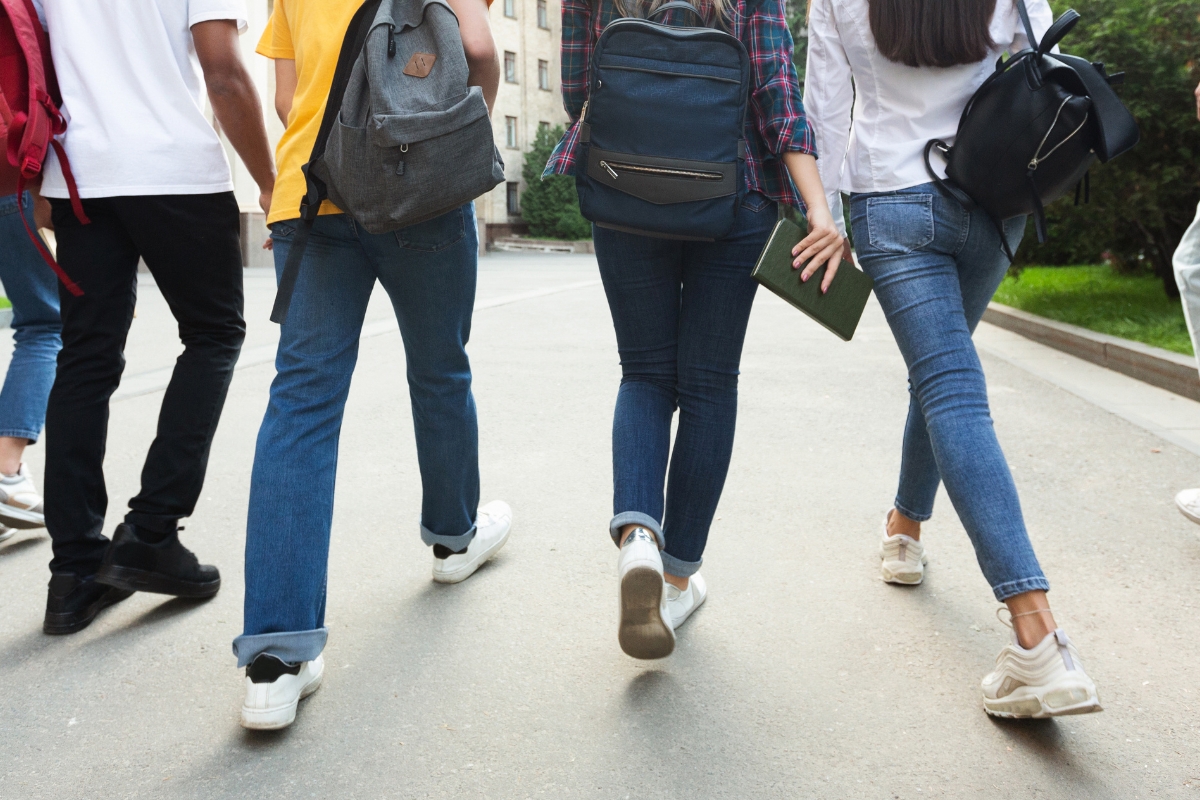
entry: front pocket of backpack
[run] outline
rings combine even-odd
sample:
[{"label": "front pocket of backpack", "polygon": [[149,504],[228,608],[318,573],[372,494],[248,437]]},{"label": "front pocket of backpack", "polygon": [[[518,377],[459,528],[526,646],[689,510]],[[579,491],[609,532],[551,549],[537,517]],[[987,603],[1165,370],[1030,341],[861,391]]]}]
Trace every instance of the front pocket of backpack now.
[{"label": "front pocket of backpack", "polygon": [[935,236],[933,205],[933,194],[899,194],[867,198],[867,219],[868,233],[871,247],[882,252],[896,254],[907,254],[928,246],[933,243]]},{"label": "front pocket of backpack", "polygon": [[593,146],[588,149],[587,162],[587,175],[602,185],[657,205],[663,205],[710,200],[737,194],[737,163],[697,161],[673,158],[637,155],[604,150]]}]

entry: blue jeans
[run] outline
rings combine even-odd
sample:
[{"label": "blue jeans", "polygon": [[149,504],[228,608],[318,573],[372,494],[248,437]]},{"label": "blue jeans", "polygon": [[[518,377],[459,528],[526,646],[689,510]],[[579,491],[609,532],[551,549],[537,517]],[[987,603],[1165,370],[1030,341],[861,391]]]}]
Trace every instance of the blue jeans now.
[{"label": "blue jeans", "polygon": [[[757,285],[750,275],[777,219],[777,204],[757,192],[746,197],[731,234],[716,243],[658,239],[595,227],[595,249],[614,324],[622,370],[613,423],[614,516],[609,527],[615,542],[623,525],[641,524],[658,536],[665,571],[678,577],[690,576],[699,570],[709,530],[727,475],[735,433],[740,356]],[[672,450],[671,425],[677,407],[680,421]]]},{"label": "blue jeans", "polygon": [[[466,344],[469,336],[477,279],[477,234],[472,203],[436,218],[389,234],[367,234],[348,215],[319,216],[308,243],[286,321],[282,327],[269,403],[258,437],[250,489],[245,565],[244,633],[232,643],[240,667],[265,652],[292,663],[312,660],[323,650],[328,633],[324,621],[327,569],[340,429],[368,302],[378,279],[390,296],[403,340],[423,495],[420,526],[423,541],[461,551],[472,540],[479,497],[478,430]],[[281,273],[295,230],[295,222],[280,222],[272,230],[277,274]]]},{"label": "blue jeans", "polygon": [[[17,195],[0,196],[0,280],[12,305],[15,348],[0,395],[0,437],[25,438],[31,443],[37,441],[44,425],[48,397],[54,381],[57,355],[62,346],[57,278],[30,240],[18,211]],[[30,228],[34,228],[31,197],[25,193],[25,212]]]},{"label": "blue jeans", "polygon": [[[876,293],[909,370],[910,406],[905,433],[896,509],[914,521],[930,519],[939,482],[944,481],[949,496],[973,544],[980,566],[999,601],[1030,590],[1050,588],[1030,544],[1013,478],[996,437],[990,413],[984,375],[971,336],[1008,267],[995,226],[982,211],[969,212],[930,183],[894,192],[851,195],[851,215],[856,248],[863,270],[874,279]],[[1005,221],[1005,234],[1012,249],[1017,249],[1025,227],[1025,217]]]}]

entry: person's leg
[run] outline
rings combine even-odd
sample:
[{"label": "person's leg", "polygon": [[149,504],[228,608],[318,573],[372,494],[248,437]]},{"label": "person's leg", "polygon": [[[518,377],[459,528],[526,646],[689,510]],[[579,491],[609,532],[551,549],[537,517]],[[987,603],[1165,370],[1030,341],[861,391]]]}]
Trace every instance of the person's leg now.
[{"label": "person's leg", "polygon": [[639,525],[654,533],[660,548],[666,545],[662,527],[672,419],[677,405],[677,350],[684,247],[681,242],[647,237],[595,227],[594,236],[597,259],[615,329],[622,374],[613,420],[613,516],[609,532],[618,545]]},{"label": "person's leg", "polygon": [[[888,517],[888,531],[892,534],[905,534],[917,540],[920,536],[920,523],[929,519],[932,515],[936,493],[941,481],[920,404],[910,384],[910,405],[903,438],[901,468],[894,513]],[[964,315],[969,331],[973,334],[1009,267],[1008,259],[990,251],[991,240],[983,243],[981,252],[970,254],[969,260],[959,259],[959,279]],[[1004,223],[1011,250],[1015,252],[1023,236],[1026,217],[1009,219]],[[985,218],[980,224],[992,225]]]},{"label": "person's leg", "polygon": [[878,197],[856,196],[851,203],[860,263],[875,282],[875,291],[907,364],[911,382],[926,422],[937,466],[955,508],[973,542],[981,568],[999,600],[1049,588],[1029,541],[1012,477],[997,440],[990,415],[983,373],[971,339],[960,280],[960,271],[983,267],[991,271],[1000,250],[998,235],[982,215],[968,215],[953,201],[921,187]]},{"label": "person's leg", "polygon": [[[46,403],[54,381],[57,355],[61,347],[61,330],[57,278],[29,240],[17,210],[16,195],[0,198],[0,252],[5,254],[0,260],[0,279],[13,310],[14,351],[0,395],[0,439],[13,439],[21,449],[38,440],[45,420]],[[0,448],[0,473],[15,474],[20,464],[20,454]],[[27,195],[25,215],[33,227],[32,201]]]},{"label": "person's leg", "polygon": [[678,322],[678,392],[679,422],[671,457],[666,492],[664,568],[669,580],[680,589],[687,588],[687,578],[699,570],[707,537],[725,482],[733,446],[737,411],[737,389],[741,351],[758,283],[750,276],[777,220],[777,204],[756,193],[745,200],[731,235],[717,242],[687,243],[684,248],[681,309]]},{"label": "person's leg", "polygon": [[110,398],[118,386],[125,362],[123,352],[135,305],[138,250],[108,199],[84,200],[90,224],[80,225],[66,200],[52,200],[59,264],[84,291],[78,298],[60,288],[63,346],[58,356],[56,378],[49,396],[46,415],[46,457],[45,478],[46,524],[53,541],[52,573],[91,577],[98,569],[109,542],[101,532],[108,503],[103,471]]},{"label": "person's leg", "polygon": [[[269,404],[258,434],[251,479],[246,540],[244,631],[232,644],[239,666],[246,666],[263,652],[291,664],[314,660],[322,651],[327,637],[324,619],[328,557],[341,422],[359,347],[361,328],[376,276],[346,216],[320,216],[307,245],[287,318],[281,329]],[[277,275],[282,273],[298,222],[275,223],[272,234]]]},{"label": "person's leg", "polygon": [[[1200,364],[1200,205],[1196,217],[1185,233],[1173,256],[1173,268],[1181,299],[1183,310],[1198,364]],[[1200,487],[1181,490],[1176,497],[1176,504],[1182,514],[1194,523],[1200,524]]]},{"label": "person's leg", "polygon": [[472,203],[432,220],[384,235],[359,234],[365,250],[393,304],[403,341],[423,496],[420,525],[422,540],[429,546],[441,545],[453,553],[465,550],[473,539],[480,496],[477,414],[471,387],[471,367],[465,348],[470,334],[477,275],[478,244]]},{"label": "person's leg", "polygon": [[192,514],[203,484],[209,453],[245,333],[238,207],[232,193],[118,198],[113,203],[176,319],[184,350],[177,360],[161,405],[156,436],[148,452],[141,478],[141,492],[130,501],[126,522],[160,534],[172,534],[179,520]]}]

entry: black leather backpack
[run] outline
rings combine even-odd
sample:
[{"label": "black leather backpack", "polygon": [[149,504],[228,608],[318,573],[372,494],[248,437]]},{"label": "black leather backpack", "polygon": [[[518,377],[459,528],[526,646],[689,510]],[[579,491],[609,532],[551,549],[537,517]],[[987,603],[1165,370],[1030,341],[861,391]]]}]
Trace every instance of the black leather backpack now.
[{"label": "black leather backpack", "polygon": [[[1123,73],[1108,75],[1103,64],[1051,51],[1076,24],[1081,15],[1070,9],[1053,24],[1039,43],[1034,33],[1024,0],[1015,1],[1032,48],[998,61],[996,70],[971,98],[962,115],[953,147],[938,139],[927,143],[924,161],[933,180],[970,209],[982,208],[1002,231],[1001,220],[1033,214],[1040,243],[1047,240],[1044,206],[1075,188],[1078,202],[1081,186],[1086,194],[1088,170],[1097,159],[1104,163],[1131,149],[1140,139],[1136,122],[1111,88],[1123,80]],[[935,147],[947,157],[947,180],[940,179],[929,161]],[[1014,257],[1002,232],[1001,243],[1010,260]]]}]

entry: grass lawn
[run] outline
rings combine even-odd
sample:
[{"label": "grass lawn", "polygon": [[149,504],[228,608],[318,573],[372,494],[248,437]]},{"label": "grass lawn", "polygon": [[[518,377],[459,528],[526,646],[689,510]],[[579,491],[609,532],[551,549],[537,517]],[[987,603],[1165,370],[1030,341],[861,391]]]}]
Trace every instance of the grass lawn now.
[{"label": "grass lawn", "polygon": [[1072,267],[1028,267],[1016,278],[1006,277],[993,299],[997,302],[1055,320],[1080,326],[1098,332],[1134,340],[1186,355],[1192,355],[1193,351],[1180,302],[1166,297],[1158,277],[1143,275],[1130,276],[1118,275],[1106,266],[1076,266]]},{"label": "grass lawn", "polygon": [[11,303],[8,299],[4,297],[0,297],[0,309],[11,308]]}]

